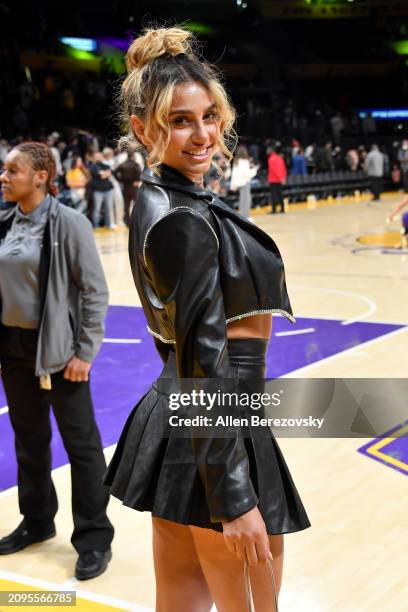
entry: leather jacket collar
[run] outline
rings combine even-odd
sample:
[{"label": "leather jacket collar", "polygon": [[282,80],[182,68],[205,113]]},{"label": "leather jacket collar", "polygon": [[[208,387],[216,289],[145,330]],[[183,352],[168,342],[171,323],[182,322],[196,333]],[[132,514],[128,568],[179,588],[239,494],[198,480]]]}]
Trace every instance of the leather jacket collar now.
[{"label": "leather jacket collar", "polygon": [[141,180],[144,182],[187,194],[194,198],[204,200],[213,209],[223,216],[232,219],[242,227],[244,227],[251,233],[259,237],[266,238],[264,232],[251,222],[228,205],[206,188],[201,187],[173,168],[165,164],[161,164],[158,169],[158,172],[154,172],[146,166],[141,174]]},{"label": "leather jacket collar", "polygon": [[144,182],[172,189],[173,190],[182,192],[196,198],[203,198],[208,199],[212,202],[214,198],[213,194],[206,189],[198,185],[173,168],[165,164],[160,164],[158,173],[154,172],[146,166],[145,167],[141,175],[141,180]]},{"label": "leather jacket collar", "polygon": [[173,168],[165,164],[160,164],[158,173],[154,173],[146,166],[141,175],[141,181],[187,194],[196,199],[204,200],[217,216],[226,217],[232,220],[238,225],[254,236],[264,244],[269,243],[274,250],[277,246],[268,235],[245,217],[232,208],[209,190],[201,187]]}]

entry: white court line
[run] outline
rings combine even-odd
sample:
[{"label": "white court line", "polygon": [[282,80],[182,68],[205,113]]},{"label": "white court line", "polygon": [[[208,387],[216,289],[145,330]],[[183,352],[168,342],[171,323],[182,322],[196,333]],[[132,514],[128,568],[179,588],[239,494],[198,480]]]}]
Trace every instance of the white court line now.
[{"label": "white court line", "polygon": [[2,414],[6,414],[8,411],[8,407],[7,405],[1,408],[0,409],[0,417]]},{"label": "white court line", "polygon": [[[17,493],[17,486],[14,486],[10,488],[3,491],[0,491],[0,499],[4,497],[6,497],[14,493]],[[60,471],[67,470],[70,468],[70,465],[71,464],[67,463],[63,465],[53,469],[51,474],[55,474]],[[104,448],[104,452],[108,452],[115,449],[116,445],[117,444],[113,444],[109,446]]]},{"label": "white court line", "polygon": [[142,308],[140,304],[126,304],[120,303],[122,304],[114,303],[109,303],[109,306],[122,307],[126,308],[130,307],[133,308],[137,308],[141,309]]},{"label": "white court line", "polygon": [[0,579],[14,582],[23,583],[28,585],[46,590],[56,591],[63,590],[75,590],[78,598],[116,607],[120,609],[135,612],[155,612],[152,608],[142,606],[116,598],[109,596],[86,591],[81,589],[77,589],[75,583],[66,589],[64,586],[65,583],[61,584],[34,578],[19,574],[0,570]]},{"label": "white court line", "polygon": [[349,349],[346,349],[326,358],[324,358],[316,362],[303,367],[292,371],[287,374],[282,376],[282,378],[290,378],[294,375],[303,374],[311,369],[315,368],[323,364],[327,363],[347,354],[351,354],[359,351],[362,347],[366,348],[366,347],[371,345],[385,340],[396,335],[400,334],[404,332],[408,332],[408,326],[383,335],[369,341],[361,343],[356,346]]},{"label": "white court line", "polygon": [[17,486],[14,486],[10,488],[0,492],[0,499],[4,497],[6,497],[14,493],[18,494],[17,493]]},{"label": "white court line", "polygon": [[292,331],[288,331],[278,332],[273,335],[277,337],[286,336],[290,336],[303,334],[315,332],[315,328],[303,328],[305,329],[301,329]]},{"label": "white court line", "polygon": [[365,296],[362,296],[354,293],[333,289],[318,287],[314,287],[298,285],[292,285],[292,287],[303,290],[307,290],[318,291],[325,293],[332,293],[348,297],[354,298],[365,303],[370,307],[361,314],[356,317],[341,322],[341,325],[348,325],[365,319],[372,315],[377,310],[377,306],[376,302]]},{"label": "white court line", "polygon": [[116,343],[129,344],[127,343],[134,344],[138,344],[142,342],[142,340],[140,339],[126,339],[104,338],[103,341],[105,343]]}]

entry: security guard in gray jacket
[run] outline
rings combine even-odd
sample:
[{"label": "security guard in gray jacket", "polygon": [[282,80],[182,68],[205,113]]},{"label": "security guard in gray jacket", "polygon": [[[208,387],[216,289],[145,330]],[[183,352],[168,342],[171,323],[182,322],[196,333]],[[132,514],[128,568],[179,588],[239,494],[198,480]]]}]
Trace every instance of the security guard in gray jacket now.
[{"label": "security guard in gray jacket", "polygon": [[110,545],[113,537],[113,528],[106,514],[108,496],[102,484],[102,477],[106,468],[99,431],[95,422],[89,383],[89,371],[103,339],[103,324],[108,302],[108,291],[89,221],[83,216],[59,204],[54,195],[55,162],[48,148],[43,143],[27,142],[16,147],[8,154],[0,180],[4,200],[18,203],[14,208],[0,213],[0,353],[2,376],[14,432],[18,466],[18,487],[20,511],[24,518],[14,532],[0,540],[0,554],[14,553],[34,543],[46,540],[55,535],[54,519],[58,505],[55,489],[51,477],[51,430],[49,412],[51,404],[71,464],[73,521],[74,529],[71,541],[79,555],[75,570],[76,578],[82,580],[92,578],[104,572],[111,557]]}]

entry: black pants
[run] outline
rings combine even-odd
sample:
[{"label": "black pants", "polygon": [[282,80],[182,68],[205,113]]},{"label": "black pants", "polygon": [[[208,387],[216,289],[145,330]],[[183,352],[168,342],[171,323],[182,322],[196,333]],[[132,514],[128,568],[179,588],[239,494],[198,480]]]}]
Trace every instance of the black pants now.
[{"label": "black pants", "polygon": [[404,189],[405,193],[408,193],[408,170],[401,170],[401,177],[403,189]]},{"label": "black pants", "polygon": [[114,531],[106,513],[109,496],[102,482],[106,466],[99,432],[95,422],[89,382],[76,383],[65,380],[62,371],[52,375],[52,388],[49,392],[40,388],[39,378],[34,375],[34,363],[38,331],[0,326],[0,348],[2,377],[9,408],[9,414],[15,437],[15,444],[18,466],[18,484],[19,506],[27,529],[41,534],[52,526],[58,507],[56,492],[51,477],[51,458],[50,445],[51,439],[50,406],[51,404],[71,466],[72,506],[74,529],[71,541],[78,553],[89,550],[107,550],[113,538]]},{"label": "black pants", "polygon": [[270,194],[272,205],[272,213],[276,213],[276,206],[280,206],[281,210],[279,211],[284,214],[283,187],[281,183],[269,183],[270,190]]},{"label": "black pants", "polygon": [[370,188],[372,192],[374,201],[375,200],[379,200],[380,198],[382,186],[382,177],[377,177],[371,176],[370,179]]}]

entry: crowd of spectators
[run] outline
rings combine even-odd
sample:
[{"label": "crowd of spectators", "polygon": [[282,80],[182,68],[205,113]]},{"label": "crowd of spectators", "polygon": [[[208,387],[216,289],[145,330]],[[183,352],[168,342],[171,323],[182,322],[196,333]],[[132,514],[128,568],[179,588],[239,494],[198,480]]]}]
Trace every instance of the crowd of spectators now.
[{"label": "crowd of spectators", "polygon": [[[248,175],[262,177],[269,183],[273,212],[278,204],[283,211],[282,187],[291,176],[325,175],[329,178],[331,174],[341,171],[354,173],[365,172],[369,178],[374,200],[379,199],[384,179],[388,180],[396,190],[402,188],[408,193],[408,139],[393,142],[387,147],[373,142],[373,133],[370,140],[367,136],[364,144],[348,148],[332,140],[323,140],[323,144],[303,143],[297,138],[284,142],[269,138],[260,141],[242,140],[238,149],[240,154],[233,165],[219,153],[215,159],[219,168],[209,179],[208,187],[222,197],[231,193],[231,189],[237,191],[243,212],[248,216],[251,200],[247,185],[244,199],[244,186],[249,181],[237,181],[231,179],[239,174],[238,167],[245,159],[251,169],[247,171]],[[102,225],[110,229],[129,224],[131,207],[136,197],[144,162],[143,156],[138,151],[123,152],[105,144],[105,140],[83,129],[65,134],[56,131],[39,137],[49,146],[55,159],[57,170],[59,197],[62,202],[89,216],[96,229]],[[21,135],[12,140],[0,139],[0,170],[9,149],[25,139]]]},{"label": "crowd of spectators", "polygon": [[[258,169],[258,178],[262,177],[270,186],[270,198],[274,209],[277,204],[283,209],[282,187],[291,177],[317,175],[326,178],[328,181],[339,173],[364,173],[368,178],[374,201],[378,200],[385,181],[392,185],[393,190],[402,188],[408,193],[408,138],[401,141],[396,140],[388,145],[378,145],[371,136],[365,139],[365,144],[346,147],[328,140],[319,145],[314,142],[304,145],[297,139],[293,139],[289,142],[282,142],[268,138],[264,140],[242,142],[241,145],[246,147],[251,166]],[[220,180],[213,176],[211,186],[219,195],[226,195],[228,191],[228,179],[231,172],[228,161],[223,157],[221,163],[223,175]]]},{"label": "crowd of spectators", "polygon": [[[97,137],[88,132],[82,132],[70,134],[66,141],[59,132],[50,133],[44,140],[54,156],[57,172],[58,198],[65,204],[89,216],[96,229],[102,225],[109,229],[115,229],[120,226],[129,225],[131,207],[135,200],[140,182],[140,175],[144,165],[144,160],[140,152],[130,151],[125,152],[106,146],[101,149]],[[0,171],[9,150],[24,139],[20,137],[12,141],[0,139]]]}]

